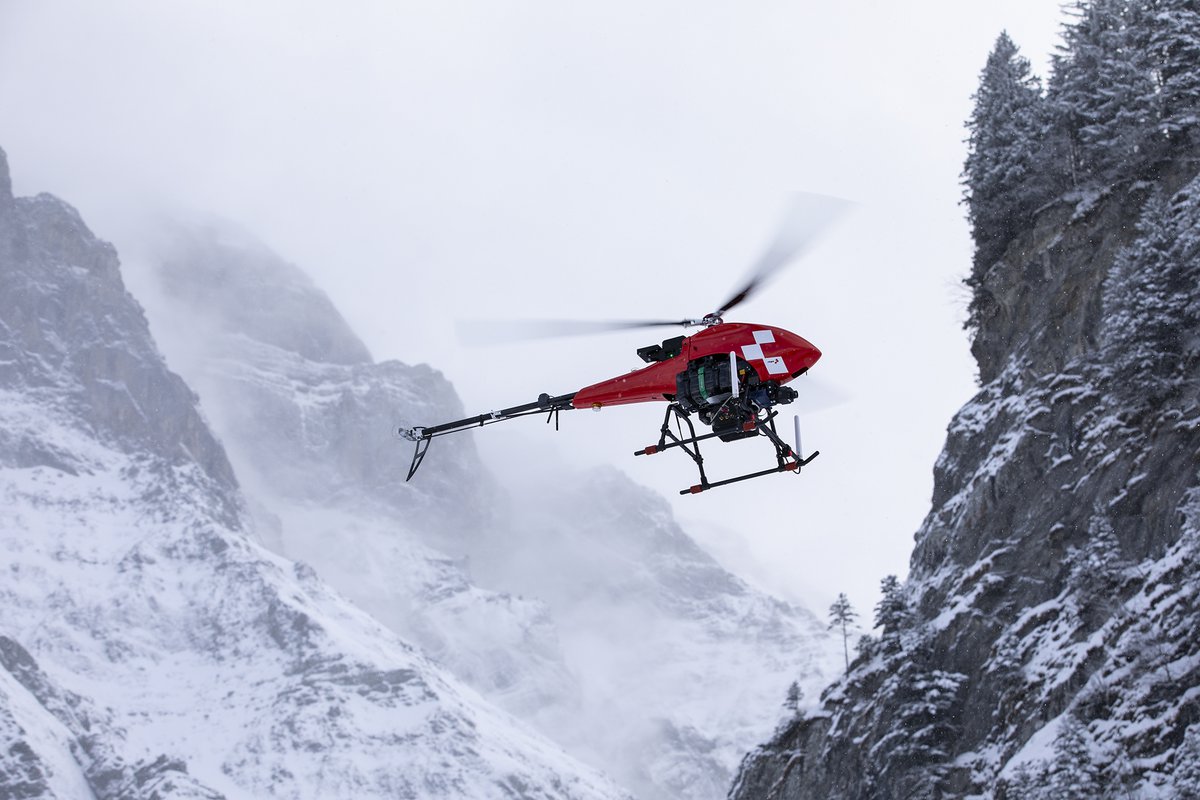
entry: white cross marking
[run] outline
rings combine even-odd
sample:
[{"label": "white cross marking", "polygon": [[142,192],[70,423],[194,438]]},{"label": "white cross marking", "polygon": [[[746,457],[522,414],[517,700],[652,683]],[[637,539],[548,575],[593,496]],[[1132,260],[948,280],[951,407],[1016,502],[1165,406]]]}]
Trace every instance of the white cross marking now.
[{"label": "white cross marking", "polygon": [[773,332],[769,330],[752,331],[755,342],[749,345],[745,345],[741,348],[743,356],[747,361],[759,360],[763,361],[768,373],[774,375],[787,374],[789,371],[781,356],[766,357],[761,345],[775,342]]},{"label": "white cross marking", "polygon": [[766,366],[769,374],[786,374],[788,370],[782,357],[771,357],[764,360]]}]

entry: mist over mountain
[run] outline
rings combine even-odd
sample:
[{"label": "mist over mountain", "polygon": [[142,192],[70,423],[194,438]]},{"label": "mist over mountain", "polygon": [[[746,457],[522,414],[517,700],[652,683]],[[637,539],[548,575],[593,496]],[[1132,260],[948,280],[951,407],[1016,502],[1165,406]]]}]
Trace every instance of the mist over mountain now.
[{"label": "mist over mountain", "polygon": [[162,361],[140,307],[125,290],[114,249],[94,236],[71,207],[51,196],[12,198],[5,157],[0,153],[0,463],[0,545],[5,556],[0,605],[0,791],[12,798],[437,797],[621,798],[626,793],[496,707],[328,587],[308,566],[282,559],[261,547],[231,464],[198,410],[196,395]]},{"label": "mist over mountain", "polygon": [[1200,119],[1200,14],[1192,3],[1171,1],[1155,4],[1080,2],[1065,31],[1065,45],[1045,90],[1007,35],[1001,34],[981,76],[964,176],[976,244],[969,325],[982,386],[950,423],[945,449],[937,462],[932,509],[918,532],[906,583],[886,579],[875,619],[881,636],[864,641],[849,674],[825,691],[820,708],[796,715],[774,738],[746,756],[732,798],[1103,798],[1200,796],[1200,408]]},{"label": "mist over mountain", "polygon": [[389,435],[395,427],[465,416],[451,385],[430,366],[372,361],[337,311],[305,275],[248,234],[227,223],[209,222],[165,228],[141,257],[153,271],[142,277],[155,329],[171,361],[197,389],[243,483],[263,540],[285,557],[302,560],[363,608],[485,695],[645,797],[720,797],[744,749],[774,727],[783,690],[797,680],[813,694],[833,668],[831,639],[811,614],[753,590],[714,561],[678,526],[665,500],[614,471],[581,471],[560,463],[527,463],[522,480],[496,478],[480,462],[470,434],[440,440],[414,480],[405,482],[412,446]]}]

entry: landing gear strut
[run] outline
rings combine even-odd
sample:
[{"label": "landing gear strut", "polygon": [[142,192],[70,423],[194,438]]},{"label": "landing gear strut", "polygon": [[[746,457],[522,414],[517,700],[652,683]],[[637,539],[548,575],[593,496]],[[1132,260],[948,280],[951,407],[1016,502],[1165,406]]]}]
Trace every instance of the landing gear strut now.
[{"label": "landing gear strut", "polygon": [[[756,408],[738,432],[720,431],[697,436],[689,414],[677,402],[671,402],[668,406],[660,432],[660,438],[657,444],[635,451],[634,456],[651,455],[673,448],[679,448],[691,458],[698,468],[700,483],[679,491],[680,495],[697,494],[707,490],[776,473],[792,471],[797,473],[819,455],[819,451],[815,451],[805,459],[799,451],[798,422],[797,427],[797,445],[795,449],[779,437],[774,421],[779,412],[769,408],[762,409]],[[702,441],[718,437],[728,440],[732,438],[747,438],[760,435],[766,437],[774,446],[776,458],[776,467],[717,481],[709,481],[704,468],[704,459],[698,444]],[[682,425],[678,436],[671,428],[672,417],[686,425],[690,435],[682,436]]]}]

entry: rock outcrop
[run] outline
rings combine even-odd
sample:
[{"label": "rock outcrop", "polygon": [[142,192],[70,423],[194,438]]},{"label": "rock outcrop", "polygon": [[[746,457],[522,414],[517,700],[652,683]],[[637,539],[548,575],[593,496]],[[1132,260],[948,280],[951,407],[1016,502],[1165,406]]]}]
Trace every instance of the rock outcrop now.
[{"label": "rock outcrop", "polygon": [[1039,210],[1033,223],[1009,242],[1001,258],[976,277],[978,324],[973,348],[985,384],[950,424],[946,446],[936,465],[932,510],[917,533],[908,582],[881,607],[882,637],[866,643],[849,674],[826,691],[820,711],[794,719],[745,760],[732,798],[1081,797],[1186,796],[1180,776],[1200,763],[1200,527],[1200,184],[1193,157],[1160,162],[1152,173],[1069,193]]},{"label": "rock outcrop", "polygon": [[932,510],[917,533],[907,584],[886,579],[876,621],[882,635],[864,643],[849,675],[828,689],[819,712],[798,717],[745,760],[735,798],[1067,798],[1200,797],[1200,538],[1200,95],[1198,91],[1200,11],[1194,3],[1170,0],[1150,5],[1082,0],[1072,11],[1045,90],[1006,33],[999,36],[975,94],[964,177],[976,254],[966,283],[972,290],[968,321],[982,389],[951,421],[945,448],[936,465]]}]

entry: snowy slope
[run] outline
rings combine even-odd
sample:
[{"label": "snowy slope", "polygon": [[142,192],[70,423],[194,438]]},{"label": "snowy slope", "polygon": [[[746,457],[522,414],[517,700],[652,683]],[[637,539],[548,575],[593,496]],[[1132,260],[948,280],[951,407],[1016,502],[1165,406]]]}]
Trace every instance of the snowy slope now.
[{"label": "snowy slope", "polygon": [[624,793],[485,700],[332,590],[311,569],[271,554],[251,540],[244,504],[225,454],[196,410],[196,396],[161,362],[140,309],[124,290],[114,249],[95,239],[72,209],[54,198],[14,199],[8,193],[7,165],[0,154],[0,372],[0,546],[5,579],[0,585],[0,770],[6,797],[374,797],[617,798]]},{"label": "snowy slope", "polygon": [[600,779],[581,770],[555,748],[488,706],[376,623],[334,595],[307,569],[269,556],[236,533],[220,527],[191,509],[196,499],[176,493],[170,519],[160,518],[140,497],[160,487],[158,476],[129,480],[131,472],[146,473],[144,460],[95,451],[89,475],[73,476],[44,468],[4,472],[6,553],[10,571],[22,577],[3,589],[4,629],[39,656],[48,671],[76,693],[103,701],[126,734],[116,748],[142,761],[161,753],[185,760],[190,773],[227,796],[532,797],[613,797],[619,794]]},{"label": "snowy slope", "polygon": [[[412,483],[403,482],[412,446],[388,437],[390,427],[464,415],[449,383],[430,367],[340,358],[313,350],[291,318],[278,326],[241,324],[248,315],[240,306],[286,295],[295,315],[320,331],[338,331],[336,353],[359,352],[346,324],[305,276],[243,233],[213,225],[181,230],[158,247],[156,280],[143,282],[153,319],[173,364],[197,387],[249,494],[265,536],[281,553],[305,561],[371,614],[411,640],[490,699],[522,717],[645,797],[722,797],[742,751],[772,730],[787,686],[797,678],[814,692],[832,670],[832,644],[812,615],[752,591],[705,554],[676,524],[665,501],[615,473],[575,474],[563,464],[553,464],[556,492],[531,504],[520,493],[534,488],[504,485],[481,468],[469,435],[435,452]],[[204,336],[171,337],[178,330],[206,332]]]},{"label": "snowy slope", "polygon": [[[496,486],[480,469],[469,439],[424,464],[419,481],[404,482],[412,445],[392,437],[394,427],[443,414],[462,414],[451,385],[432,368],[391,362],[372,363],[343,320],[307,277],[247,235],[224,224],[197,229],[178,228],[169,243],[159,286],[173,302],[159,326],[168,353],[199,391],[246,488],[264,540],[286,557],[304,561],[378,620],[413,641],[464,680],[516,713],[529,713],[549,702],[571,702],[577,692],[559,651],[555,627],[542,603],[477,586],[470,573],[470,555],[482,537],[495,534]],[[261,318],[238,308],[268,306],[274,297],[291,297],[289,316]],[[305,325],[326,333],[313,336]]]}]

